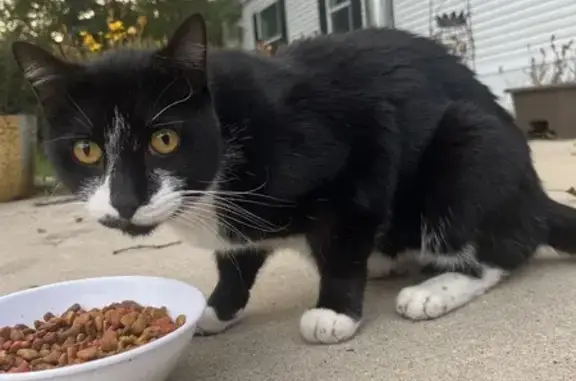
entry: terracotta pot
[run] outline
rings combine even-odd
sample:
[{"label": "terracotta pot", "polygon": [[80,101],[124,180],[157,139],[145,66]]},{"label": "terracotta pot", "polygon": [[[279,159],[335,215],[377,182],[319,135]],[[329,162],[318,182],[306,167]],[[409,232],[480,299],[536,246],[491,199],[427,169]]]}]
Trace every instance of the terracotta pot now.
[{"label": "terracotta pot", "polygon": [[37,128],[37,120],[35,116],[29,115],[0,115],[0,202],[4,202],[11,201],[28,197],[34,192],[34,172],[36,152]]}]

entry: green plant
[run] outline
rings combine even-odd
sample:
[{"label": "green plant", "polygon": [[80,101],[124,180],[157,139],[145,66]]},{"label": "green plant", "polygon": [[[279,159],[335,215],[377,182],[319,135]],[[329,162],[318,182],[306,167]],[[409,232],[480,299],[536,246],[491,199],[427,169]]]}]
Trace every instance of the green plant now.
[{"label": "green plant", "polygon": [[135,25],[126,26],[122,21],[110,17],[107,23],[107,29],[94,34],[87,31],[80,31],[77,35],[73,35],[68,32],[65,26],[62,27],[62,41],[57,47],[61,55],[69,59],[83,59],[99,55],[109,50],[120,48],[131,48],[136,49],[157,47],[161,45],[163,41],[158,41],[148,37],[144,37],[144,29],[147,23],[146,16],[140,16]]}]

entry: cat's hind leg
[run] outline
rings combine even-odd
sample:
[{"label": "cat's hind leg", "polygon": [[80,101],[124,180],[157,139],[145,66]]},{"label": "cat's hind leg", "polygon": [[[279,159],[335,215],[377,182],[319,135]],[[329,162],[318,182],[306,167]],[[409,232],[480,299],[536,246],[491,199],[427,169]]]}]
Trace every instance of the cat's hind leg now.
[{"label": "cat's hind leg", "polygon": [[437,318],[468,303],[497,285],[505,276],[523,264],[546,238],[545,213],[543,208],[545,197],[531,163],[529,151],[514,126],[501,125],[501,121],[469,105],[463,104],[454,104],[447,111],[423,160],[425,183],[424,190],[424,208],[422,215],[420,260],[426,264],[431,265],[442,273],[419,284],[405,288],[398,294],[396,310],[403,316],[413,320]]},{"label": "cat's hind leg", "polygon": [[460,252],[449,256],[437,256],[438,262],[446,262],[442,265],[447,265],[449,261],[458,261],[460,266],[467,266],[467,271],[462,267],[454,266],[455,270],[441,273],[419,284],[403,288],[397,297],[396,309],[399,314],[412,320],[423,320],[437,318],[465,305],[497,285],[509,272],[499,267],[479,263],[475,257],[474,248],[470,244]]},{"label": "cat's hind leg", "polygon": [[539,244],[545,239],[546,232],[541,219],[535,218],[530,207],[537,209],[537,198],[531,202],[520,196],[513,202],[514,206],[495,217],[498,222],[491,220],[486,223],[480,233],[476,234],[477,242],[464,245],[460,250],[446,254],[440,254],[424,250],[419,257],[423,264],[429,264],[442,273],[416,285],[403,288],[397,298],[396,309],[399,314],[412,320],[434,319],[465,305],[490,290],[516,269],[525,263],[534,254]]}]

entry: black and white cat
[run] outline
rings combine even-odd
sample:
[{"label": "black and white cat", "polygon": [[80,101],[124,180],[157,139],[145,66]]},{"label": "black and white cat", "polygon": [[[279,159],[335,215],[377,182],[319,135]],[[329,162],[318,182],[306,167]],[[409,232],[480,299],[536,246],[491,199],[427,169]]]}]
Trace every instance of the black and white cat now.
[{"label": "black and white cat", "polygon": [[207,52],[205,23],[197,14],[182,24],[164,48],[154,51],[118,51],[86,63],[66,63],[34,45],[21,42],[13,44],[14,55],[39,98],[50,126],[46,142],[47,153],[64,185],[86,198],[89,211],[104,225],[134,236],[151,233],[160,224],[171,224],[192,244],[215,250],[220,277],[198,329],[201,334],[219,333],[239,320],[260,268],[275,248],[288,247],[312,253],[321,278],[317,305],[303,314],[299,328],[305,340],[316,343],[335,343],[351,338],[360,326],[368,268],[384,276],[404,261],[404,252],[413,251],[412,258],[440,272],[423,283],[403,289],[397,297],[397,312],[412,320],[436,318],[456,309],[498,284],[505,276],[528,260],[541,243],[576,252],[576,211],[549,199],[540,185],[525,138],[488,89],[475,79],[474,74],[435,42],[397,30],[371,29],[314,38],[293,44],[276,57],[266,57],[247,52],[227,50]]}]

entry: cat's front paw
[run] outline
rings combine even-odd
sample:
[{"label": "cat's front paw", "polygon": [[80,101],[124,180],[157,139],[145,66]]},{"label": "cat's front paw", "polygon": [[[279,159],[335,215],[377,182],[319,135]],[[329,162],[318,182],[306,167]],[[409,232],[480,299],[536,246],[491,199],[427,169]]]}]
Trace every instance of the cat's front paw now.
[{"label": "cat's front paw", "polygon": [[300,330],[301,334],[305,340],[311,343],[326,344],[333,344],[342,342],[347,340],[354,336],[360,326],[360,322],[349,316],[344,314],[340,314],[330,309],[318,308],[314,308],[304,313],[300,321]]},{"label": "cat's front paw", "polygon": [[214,308],[210,306],[208,306],[203,313],[197,324],[195,334],[198,336],[208,336],[217,334],[222,332],[226,330],[240,321],[242,317],[242,311],[239,311],[233,319],[224,321],[219,319]]}]

